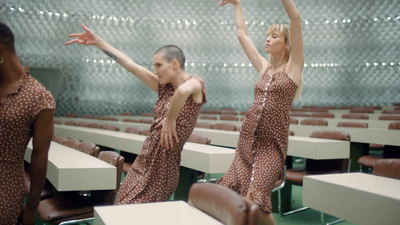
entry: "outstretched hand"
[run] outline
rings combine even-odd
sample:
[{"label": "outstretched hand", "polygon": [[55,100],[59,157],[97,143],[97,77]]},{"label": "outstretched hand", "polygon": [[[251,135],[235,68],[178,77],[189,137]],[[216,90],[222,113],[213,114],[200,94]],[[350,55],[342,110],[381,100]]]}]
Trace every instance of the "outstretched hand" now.
[{"label": "outstretched hand", "polygon": [[87,45],[95,45],[98,37],[95,34],[95,33],[88,28],[82,23],[82,27],[85,32],[86,33],[79,33],[69,34],[68,37],[76,37],[76,39],[71,40],[65,43],[65,45],[69,45],[73,43],[75,43]]},{"label": "outstretched hand", "polygon": [[219,1],[218,5],[223,6],[229,3],[234,4],[238,3],[240,1],[238,0],[216,0],[218,3]]},{"label": "outstretched hand", "polygon": [[162,127],[161,132],[161,145],[166,147],[168,149],[173,149],[174,147],[174,139],[176,144],[179,142],[178,137],[176,133],[176,121],[171,121],[166,118],[165,118],[155,127],[157,128]]}]

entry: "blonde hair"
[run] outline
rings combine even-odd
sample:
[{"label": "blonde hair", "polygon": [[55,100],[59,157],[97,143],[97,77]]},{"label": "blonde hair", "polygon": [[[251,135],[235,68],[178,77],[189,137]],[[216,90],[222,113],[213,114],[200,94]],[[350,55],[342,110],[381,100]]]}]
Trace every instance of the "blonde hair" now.
[{"label": "blonde hair", "polygon": [[[283,35],[287,46],[286,51],[286,57],[287,61],[290,57],[291,49],[291,41],[290,30],[290,26],[286,24],[273,24],[268,28],[267,33],[267,35],[275,32],[276,33],[279,35]],[[300,101],[301,100],[301,96],[303,80],[303,74],[301,74],[301,81],[297,88],[296,93],[296,94]],[[273,59],[273,57],[270,53],[269,58],[269,60],[272,65]]]}]

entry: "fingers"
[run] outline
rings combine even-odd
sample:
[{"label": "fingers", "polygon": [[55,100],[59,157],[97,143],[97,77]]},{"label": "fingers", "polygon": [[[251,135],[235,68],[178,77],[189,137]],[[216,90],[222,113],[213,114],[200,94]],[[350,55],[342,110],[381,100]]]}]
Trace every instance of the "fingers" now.
[{"label": "fingers", "polygon": [[65,43],[66,47],[67,46],[71,44],[79,41],[78,39],[75,39],[71,40]]}]

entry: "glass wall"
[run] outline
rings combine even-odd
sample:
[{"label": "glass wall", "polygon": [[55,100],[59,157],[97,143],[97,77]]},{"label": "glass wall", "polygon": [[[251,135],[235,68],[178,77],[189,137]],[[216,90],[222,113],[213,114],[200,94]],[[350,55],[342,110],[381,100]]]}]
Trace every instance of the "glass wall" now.
[{"label": "glass wall", "polygon": [[[197,74],[203,76],[206,82],[208,102],[202,109],[217,109],[223,107],[231,107],[241,110],[247,110],[253,100],[253,88],[258,76],[242,50],[235,34],[233,6],[229,5],[219,8],[214,0],[193,1],[189,0],[66,0],[62,1],[50,0],[2,0],[0,4],[0,20],[10,26],[15,34],[17,52],[25,66],[56,67],[63,71],[63,84],[58,97],[56,114],[60,116],[70,112],[100,116],[125,112],[139,113],[152,111],[157,95],[151,91],[136,78],[94,47],[85,47],[76,45],[64,46],[69,33],[81,32],[80,26],[82,22],[113,45],[127,54],[138,63],[152,70],[152,59],[154,51],[165,44],[174,44],[180,46],[186,54],[187,70],[190,74]],[[400,10],[399,1],[381,0],[296,0],[302,18],[305,58],[304,80],[302,101],[296,101],[293,106],[310,105],[327,105],[331,106],[352,105],[387,105],[400,101],[400,53],[399,49],[400,19]],[[280,0],[247,0],[242,2],[245,18],[250,36],[257,48],[264,54],[264,43],[269,25],[273,23],[289,23]]]}]

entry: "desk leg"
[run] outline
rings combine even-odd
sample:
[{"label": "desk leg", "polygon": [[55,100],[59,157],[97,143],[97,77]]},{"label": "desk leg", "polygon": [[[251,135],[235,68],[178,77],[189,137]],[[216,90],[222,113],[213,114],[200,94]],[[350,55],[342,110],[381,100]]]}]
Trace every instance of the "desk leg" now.
[{"label": "desk leg", "polygon": [[180,169],[180,173],[179,182],[177,187],[174,193],[174,200],[182,200],[187,201],[190,188],[192,184],[197,182],[197,171],[184,167],[181,166]]},{"label": "desk leg", "polygon": [[[281,200],[280,198],[281,204],[281,212],[286,212],[291,210],[292,192],[292,185],[291,185],[286,182],[285,186],[281,189]],[[272,212],[278,212],[278,192],[274,192],[271,196],[272,208]],[[292,158],[291,156],[287,156],[286,161],[286,167],[287,169],[291,169],[293,167],[292,162]]]},{"label": "desk leg", "polygon": [[351,158],[350,172],[359,172],[359,169],[358,160],[361,156],[368,155],[369,148],[369,144],[363,143],[357,143],[351,142],[350,149],[350,160]]}]

